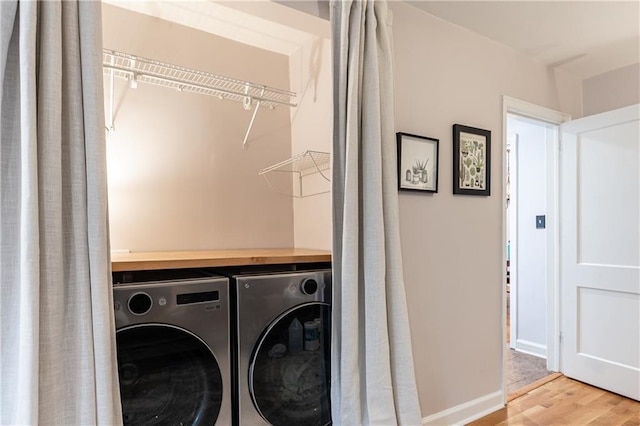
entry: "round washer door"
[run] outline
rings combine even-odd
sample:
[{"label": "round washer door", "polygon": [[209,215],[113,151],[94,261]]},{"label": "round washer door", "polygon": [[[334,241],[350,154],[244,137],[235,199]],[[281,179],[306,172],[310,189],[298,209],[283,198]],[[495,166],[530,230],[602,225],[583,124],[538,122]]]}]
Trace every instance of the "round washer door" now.
[{"label": "round washer door", "polygon": [[[282,315],[269,325],[258,341],[251,357],[249,371],[249,388],[254,405],[262,417],[272,425],[312,425],[323,426],[331,423],[330,395],[330,308],[327,303],[313,302],[295,308]],[[301,332],[299,326],[303,327]]]},{"label": "round washer door", "polygon": [[167,325],[153,324],[146,324],[119,329],[116,334],[119,377],[124,425],[214,425],[221,407],[223,389],[221,372],[214,355],[199,337],[183,329]]}]

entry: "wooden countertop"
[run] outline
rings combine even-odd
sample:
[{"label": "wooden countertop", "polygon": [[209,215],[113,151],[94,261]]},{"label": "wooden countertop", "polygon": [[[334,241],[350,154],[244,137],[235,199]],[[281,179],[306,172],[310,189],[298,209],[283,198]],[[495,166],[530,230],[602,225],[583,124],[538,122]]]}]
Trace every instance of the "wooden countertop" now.
[{"label": "wooden countertop", "polygon": [[331,252],[324,250],[302,249],[239,249],[234,250],[187,251],[165,252],[111,253],[112,271],[114,272],[144,270],[172,269],[187,268],[235,266],[301,263],[331,262]]}]

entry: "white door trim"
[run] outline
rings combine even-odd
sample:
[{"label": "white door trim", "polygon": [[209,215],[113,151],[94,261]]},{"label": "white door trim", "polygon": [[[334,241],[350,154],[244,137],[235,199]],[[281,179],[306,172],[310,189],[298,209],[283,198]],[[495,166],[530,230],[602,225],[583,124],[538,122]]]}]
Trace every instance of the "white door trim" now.
[{"label": "white door trim", "polygon": [[[559,312],[559,264],[558,260],[559,252],[558,207],[559,163],[559,139],[557,136],[553,142],[553,149],[548,150],[547,165],[547,180],[548,184],[547,193],[548,216],[546,221],[548,238],[547,245],[547,271],[548,276],[547,291],[547,369],[554,371],[559,371],[559,337],[560,333]],[[572,119],[570,115],[507,96],[503,96],[503,142],[502,147],[506,147],[508,114],[514,114],[551,124],[557,126]],[[503,162],[502,175],[502,242],[506,241],[506,229],[507,225],[506,208],[506,149],[502,149]],[[503,304],[502,319],[503,323],[501,343],[503,342],[506,330],[506,244],[503,244],[501,269],[503,277]],[[503,358],[503,389],[506,402],[506,390]]]},{"label": "white door trim", "polygon": [[[506,198],[506,174],[511,172],[510,181],[511,198],[509,204],[509,210],[510,218],[506,217],[505,220],[510,226],[509,232],[510,250],[510,268],[509,275],[510,291],[509,296],[511,301],[517,300],[518,282],[518,265],[514,260],[518,258],[518,218],[517,214],[518,204],[518,193],[517,189],[518,185],[517,167],[518,159],[519,134],[515,133],[511,142],[511,155],[510,170],[505,167],[505,200]],[[516,349],[517,333],[517,327],[513,326],[510,329],[510,349]],[[512,325],[516,324],[517,312],[517,303],[510,303],[510,322]],[[505,223],[505,232],[507,226]]]}]

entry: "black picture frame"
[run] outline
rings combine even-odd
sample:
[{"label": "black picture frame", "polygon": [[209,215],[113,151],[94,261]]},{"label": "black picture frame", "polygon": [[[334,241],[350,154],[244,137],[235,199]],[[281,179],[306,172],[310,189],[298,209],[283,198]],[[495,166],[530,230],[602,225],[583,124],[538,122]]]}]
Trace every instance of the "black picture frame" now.
[{"label": "black picture frame", "polygon": [[457,194],[483,196],[490,196],[491,172],[491,132],[487,130],[472,127],[459,124],[453,124],[453,194]]},{"label": "black picture frame", "polygon": [[398,190],[407,191],[416,191],[432,193],[438,193],[439,149],[439,139],[401,132],[396,133],[397,142],[398,184]]}]

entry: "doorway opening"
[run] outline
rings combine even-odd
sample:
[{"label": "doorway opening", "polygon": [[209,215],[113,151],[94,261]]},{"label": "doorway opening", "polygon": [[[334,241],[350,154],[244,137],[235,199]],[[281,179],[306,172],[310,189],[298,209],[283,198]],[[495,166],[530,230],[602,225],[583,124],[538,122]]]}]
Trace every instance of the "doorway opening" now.
[{"label": "doorway opening", "polygon": [[506,147],[507,173],[507,268],[507,322],[509,332],[505,335],[508,345],[505,371],[507,391],[509,395],[549,375],[547,368],[547,269],[547,231],[546,227],[547,209],[547,149],[552,147],[558,131],[556,126],[512,114],[507,116],[507,143]]},{"label": "doorway opening", "polygon": [[541,383],[558,369],[558,329],[557,232],[559,125],[570,118],[568,115],[504,96],[503,112],[505,141],[503,156],[503,174],[505,183],[503,192],[504,208],[503,224],[504,268],[504,379],[505,399],[518,395],[522,390]]}]

